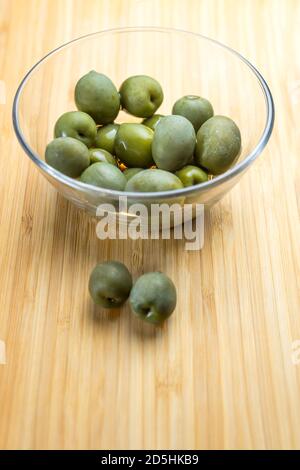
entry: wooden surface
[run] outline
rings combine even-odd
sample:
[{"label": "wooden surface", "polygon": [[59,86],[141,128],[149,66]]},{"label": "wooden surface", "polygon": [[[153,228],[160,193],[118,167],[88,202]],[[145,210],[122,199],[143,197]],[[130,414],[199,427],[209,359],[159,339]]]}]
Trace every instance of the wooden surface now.
[{"label": "wooden surface", "polygon": [[[226,0],[222,1],[140,0],[105,1],[77,0],[0,0],[0,176],[1,182],[0,231],[0,340],[5,342],[6,364],[0,365],[0,448],[41,449],[159,448],[208,449],[294,449],[300,447],[300,366],[292,355],[293,342],[300,339],[299,270],[299,241],[300,65],[299,53],[300,1]],[[276,124],[271,141],[260,160],[222,202],[215,206],[206,220],[205,246],[201,252],[185,252],[179,242],[143,241],[97,241],[93,221],[61,198],[37,171],[18,145],[11,126],[12,99],[18,83],[29,67],[48,51],[72,38],[107,27],[146,24],[169,26],[193,30],[218,39],[239,50],[263,72],[272,90],[277,110]],[[170,275],[178,287],[179,299],[175,316],[161,329],[155,330],[141,324],[130,316],[128,306],[121,313],[102,313],[95,311],[87,294],[87,279],[94,262],[114,257],[128,264],[135,276],[145,271],[159,268]]]}]

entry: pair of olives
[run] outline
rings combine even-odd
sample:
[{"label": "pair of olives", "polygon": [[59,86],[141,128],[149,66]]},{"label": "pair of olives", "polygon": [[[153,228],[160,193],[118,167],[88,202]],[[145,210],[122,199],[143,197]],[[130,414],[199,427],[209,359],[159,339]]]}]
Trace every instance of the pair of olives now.
[{"label": "pair of olives", "polygon": [[133,313],[146,322],[154,324],[160,324],[171,315],[175,308],[177,299],[176,289],[172,281],[164,274],[160,272],[153,272],[147,273],[139,277],[133,286],[132,276],[125,265],[117,261],[108,261],[97,265],[93,270],[90,276],[89,283],[89,292],[94,302],[105,308],[114,308],[122,306],[128,298],[132,309]]},{"label": "pair of olives", "polygon": [[[230,118],[223,116],[214,116],[214,111],[210,102],[202,97],[191,95],[184,96],[174,103],[172,115],[166,116],[155,113],[163,100],[163,91],[157,80],[145,75],[131,76],[123,82],[118,92],[112,81],[103,74],[91,71],[78,81],[75,88],[75,100],[78,111],[65,112],[57,121],[54,130],[55,139],[47,145],[45,156],[47,163],[68,176],[81,179],[84,183],[116,190],[150,192],[180,189],[207,181],[209,175],[219,174],[227,170],[238,156],[241,146],[240,130]],[[132,115],[145,119],[140,123],[113,123],[121,107]]]}]

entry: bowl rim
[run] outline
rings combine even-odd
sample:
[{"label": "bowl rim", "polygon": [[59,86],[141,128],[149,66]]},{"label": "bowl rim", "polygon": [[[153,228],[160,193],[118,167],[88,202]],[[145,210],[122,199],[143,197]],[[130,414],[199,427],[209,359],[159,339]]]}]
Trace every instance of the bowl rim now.
[{"label": "bowl rim", "polygon": [[[84,191],[88,190],[95,193],[100,196],[109,196],[115,198],[122,196],[126,196],[130,198],[148,199],[164,199],[189,195],[200,191],[202,192],[222,184],[241,173],[258,157],[265,147],[271,136],[274,124],[275,114],[274,103],[271,92],[264,78],[254,65],[247,59],[237,51],[219,41],[204,35],[195,32],[177,28],[173,28],[152,26],[133,26],[129,27],[123,27],[111,28],[86,34],[71,40],[53,49],[44,56],[34,65],[29,70],[21,81],[14,97],[12,111],[12,118],[14,130],[21,147],[34,163],[44,172],[60,182],[76,190]],[[183,34],[203,39],[225,49],[234,55],[247,65],[252,72],[257,78],[260,85],[265,99],[266,109],[266,120],[264,129],[258,142],[249,154],[239,163],[223,173],[206,182],[192,186],[174,190],[154,192],[136,192],[120,191],[93,186],[67,176],[53,168],[40,158],[36,152],[34,152],[28,143],[21,129],[19,121],[19,104],[23,89],[33,73],[38,67],[50,57],[73,44],[98,35],[130,33],[131,32],[148,32],[173,33]]]}]

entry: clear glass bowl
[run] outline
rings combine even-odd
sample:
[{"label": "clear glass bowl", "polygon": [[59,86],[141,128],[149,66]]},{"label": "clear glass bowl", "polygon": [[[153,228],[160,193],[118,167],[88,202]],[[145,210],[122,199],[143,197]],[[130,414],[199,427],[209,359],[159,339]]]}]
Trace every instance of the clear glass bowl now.
[{"label": "clear glass bowl", "polygon": [[[70,42],[52,51],[31,68],[22,81],[15,96],[13,107],[13,121],[15,132],[22,147],[37,167],[58,191],[77,206],[95,215],[97,206],[102,203],[112,203],[115,207],[120,196],[127,195],[128,203],[135,202],[148,203],[160,201],[172,203],[185,200],[210,206],[220,199],[239,179],[261,153],[270,138],[274,120],[274,106],[270,91],[265,81],[256,68],[237,52],[218,42],[198,34],[174,29],[147,27],[135,27],[115,29],[93,33]],[[158,112],[162,114],[170,114],[174,102],[183,95],[192,94],[203,96],[212,102],[216,114],[228,115],[238,124],[242,136],[242,151],[236,164],[225,173],[205,183],[180,190],[155,193],[127,193],[94,187],[63,175],[44,162],[44,154],[47,143],[52,140],[54,124],[59,116],[66,111],[75,109],[74,88],[77,80],[93,68],[109,76],[118,88],[127,76],[145,74],[155,77],[162,85],[164,92],[164,101]],[[116,122],[140,121],[121,111]]]}]

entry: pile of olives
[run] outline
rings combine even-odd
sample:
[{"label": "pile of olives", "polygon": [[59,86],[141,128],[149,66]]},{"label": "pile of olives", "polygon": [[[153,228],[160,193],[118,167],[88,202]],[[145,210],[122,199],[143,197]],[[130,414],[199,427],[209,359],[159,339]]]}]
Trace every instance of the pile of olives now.
[{"label": "pile of olives", "polygon": [[[95,71],[90,71],[77,82],[75,89],[75,101],[78,111],[65,112],[57,121],[54,130],[54,140],[47,145],[45,157],[47,163],[69,177],[79,178],[82,182],[100,187],[122,191],[138,191],[145,192],[173,190],[205,182],[211,177],[223,173],[232,165],[238,156],[241,148],[241,136],[238,126],[228,117],[215,115],[211,103],[202,97],[191,95],[184,96],[175,102],[171,115],[165,116],[156,113],[163,100],[163,91],[157,80],[145,75],[138,75],[127,78],[122,84],[119,91],[108,77]],[[121,108],[134,116],[144,119],[139,123],[126,123],[118,124],[114,122]]]},{"label": "pile of olives", "polygon": [[89,283],[89,291],[92,298],[95,303],[105,308],[116,308],[122,306],[129,297],[131,308],[134,314],[144,321],[157,325],[160,324],[172,314],[175,308],[177,299],[176,289],[172,281],[164,274],[160,272],[151,272],[144,274],[138,278],[133,286],[132,276],[125,265],[117,261],[107,261],[95,266],[90,276]]}]

